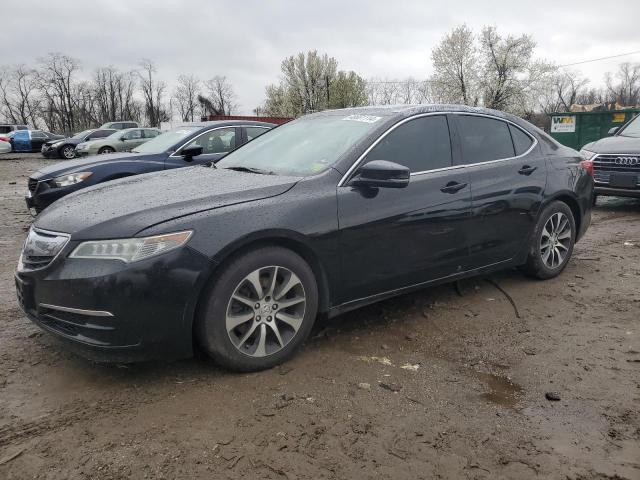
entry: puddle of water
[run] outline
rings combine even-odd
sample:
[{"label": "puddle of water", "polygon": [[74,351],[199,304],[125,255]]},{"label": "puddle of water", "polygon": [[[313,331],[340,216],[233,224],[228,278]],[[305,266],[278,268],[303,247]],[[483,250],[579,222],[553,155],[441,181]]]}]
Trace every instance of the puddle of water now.
[{"label": "puddle of water", "polygon": [[523,391],[522,387],[514,383],[509,379],[502,376],[473,371],[473,375],[485,384],[490,390],[480,396],[485,399],[491,402],[505,407],[514,408],[518,402]]}]

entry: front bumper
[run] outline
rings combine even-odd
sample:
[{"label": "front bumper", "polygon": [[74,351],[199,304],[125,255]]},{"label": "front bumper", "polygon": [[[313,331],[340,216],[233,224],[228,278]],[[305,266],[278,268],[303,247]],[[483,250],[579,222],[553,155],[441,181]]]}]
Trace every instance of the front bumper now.
[{"label": "front bumper", "polygon": [[57,200],[73,192],[89,186],[89,185],[82,182],[66,187],[54,187],[48,184],[48,180],[39,180],[33,190],[28,190],[25,196],[26,205],[30,212],[34,213],[38,213]]},{"label": "front bumper", "polygon": [[59,257],[44,269],[29,271],[16,271],[15,279],[18,301],[29,318],[42,328],[60,338],[81,355],[102,362],[127,362],[154,359],[174,359],[192,356],[192,324],[199,294],[210,273],[213,265],[206,257],[187,247],[132,264],[111,260],[68,259],[67,255],[77,246],[77,242],[69,242]]},{"label": "front bumper", "polygon": [[596,183],[595,190],[595,195],[612,196],[627,197],[636,198],[640,198],[640,187],[636,189],[618,188],[613,188],[606,186],[601,186]]}]

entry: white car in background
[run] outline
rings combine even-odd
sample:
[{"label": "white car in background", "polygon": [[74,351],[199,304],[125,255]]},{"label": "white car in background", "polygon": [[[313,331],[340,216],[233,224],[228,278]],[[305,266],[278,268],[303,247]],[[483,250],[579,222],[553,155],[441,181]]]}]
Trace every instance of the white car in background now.
[{"label": "white car in background", "polygon": [[11,152],[12,148],[11,143],[8,143],[10,142],[0,140],[0,154],[2,154]]}]

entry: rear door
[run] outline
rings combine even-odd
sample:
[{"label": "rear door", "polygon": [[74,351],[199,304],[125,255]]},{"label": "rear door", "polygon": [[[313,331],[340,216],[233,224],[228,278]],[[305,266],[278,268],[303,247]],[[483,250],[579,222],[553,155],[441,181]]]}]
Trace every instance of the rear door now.
[{"label": "rear door", "polygon": [[464,165],[469,174],[472,205],[472,227],[470,231],[470,267],[477,268],[510,260],[524,247],[533,228],[543,197],[547,177],[545,160],[540,154],[535,139],[515,124],[490,116],[464,114],[454,114],[455,122],[461,148],[460,165]]},{"label": "rear door", "polygon": [[376,189],[348,186],[348,182],[338,188],[338,210],[342,259],[344,293],[346,298],[361,298],[445,277],[465,270],[468,262],[468,242],[467,238],[471,195],[465,168],[454,167],[448,120],[445,114],[419,116],[402,123],[379,139],[362,160],[362,164],[375,160],[388,160],[411,168],[410,184],[405,188],[382,188]]},{"label": "rear door", "polygon": [[[167,158],[165,168],[176,168],[198,164],[208,164],[212,162],[216,162],[236,148],[236,142],[239,142],[241,137],[241,131],[240,127],[219,127],[207,131],[200,134],[188,142]],[[191,161],[187,161],[181,153],[182,149],[194,145],[198,145],[202,147],[202,154],[191,159]]]}]

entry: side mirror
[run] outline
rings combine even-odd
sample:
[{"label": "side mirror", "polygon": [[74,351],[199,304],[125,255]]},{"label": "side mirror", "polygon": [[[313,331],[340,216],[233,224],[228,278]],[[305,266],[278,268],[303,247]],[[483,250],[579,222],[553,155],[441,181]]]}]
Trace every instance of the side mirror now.
[{"label": "side mirror", "polygon": [[359,168],[356,174],[349,183],[349,185],[376,188],[404,188],[409,184],[410,178],[410,171],[407,167],[385,160],[375,160],[366,164]]},{"label": "side mirror", "polygon": [[193,157],[200,156],[203,152],[203,147],[198,145],[191,145],[182,149],[180,153],[183,157],[186,162],[192,161]]},{"label": "side mirror", "polygon": [[611,136],[615,134],[619,129],[619,127],[614,127],[608,130],[608,135]]},{"label": "side mirror", "polygon": [[123,141],[127,141],[126,140],[125,136],[121,136],[123,137],[120,137],[120,141],[125,142]]}]

